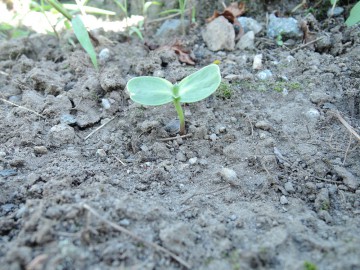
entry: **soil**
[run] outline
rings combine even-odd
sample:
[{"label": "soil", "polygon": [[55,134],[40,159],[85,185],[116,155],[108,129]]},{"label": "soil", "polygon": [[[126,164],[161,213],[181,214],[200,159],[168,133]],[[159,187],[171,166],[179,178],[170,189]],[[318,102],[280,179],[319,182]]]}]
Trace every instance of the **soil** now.
[{"label": "soil", "polygon": [[[358,26],[347,28],[339,17],[318,22],[318,36],[325,35],[332,41],[325,46],[301,46],[299,39],[292,47],[280,47],[263,35],[255,39],[257,49],[213,52],[207,49],[201,37],[204,24],[194,25],[182,42],[196,58],[196,67],[180,63],[175,53],[169,49],[151,50],[135,37],[129,39],[118,33],[98,33],[107,43],[100,43],[96,51],[109,48],[110,58],[104,60],[99,71],[95,71],[81,47],[72,48],[65,38],[58,40],[53,36],[38,35],[0,42],[0,188],[0,269],[285,269],[360,269],[360,168],[359,164],[360,102],[360,31]],[[131,77],[154,74],[175,82],[215,60],[220,60],[223,82],[217,93],[204,101],[184,105],[188,137],[170,134],[165,127],[177,117],[172,104],[156,107],[146,107],[132,103],[124,87]],[[261,81],[252,67],[254,55],[263,53],[263,69],[271,69],[272,77]],[[150,37],[148,43],[156,43]]]}]

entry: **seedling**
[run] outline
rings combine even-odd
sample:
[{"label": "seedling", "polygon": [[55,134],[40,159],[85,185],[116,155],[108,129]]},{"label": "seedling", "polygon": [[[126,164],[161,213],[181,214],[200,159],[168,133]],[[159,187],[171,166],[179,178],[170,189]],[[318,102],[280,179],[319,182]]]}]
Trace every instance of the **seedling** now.
[{"label": "seedling", "polygon": [[133,78],[127,82],[127,88],[130,94],[130,98],[135,102],[145,105],[154,106],[166,104],[170,102],[173,102],[179,118],[180,124],[180,133],[181,135],[185,134],[185,121],[181,103],[192,103],[204,99],[214,93],[220,84],[221,80],[220,69],[216,64],[211,64],[186,77],[178,83],[174,84],[162,78],[149,76],[144,76]]}]

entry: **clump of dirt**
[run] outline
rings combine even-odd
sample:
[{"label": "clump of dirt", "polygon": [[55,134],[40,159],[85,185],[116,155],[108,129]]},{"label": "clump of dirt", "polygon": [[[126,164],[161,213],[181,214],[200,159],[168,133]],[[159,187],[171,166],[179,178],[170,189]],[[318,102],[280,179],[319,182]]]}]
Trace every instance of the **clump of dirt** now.
[{"label": "clump of dirt", "polygon": [[[155,269],[309,269],[305,266],[316,266],[320,269],[357,269],[360,265],[359,247],[360,173],[358,149],[359,111],[360,32],[358,27],[346,28],[335,26],[329,29],[334,39],[330,47],[321,52],[311,47],[289,50],[271,44],[265,39],[259,39],[258,48],[262,48],[264,69],[271,69],[272,77],[262,81],[252,67],[253,58],[259,51],[210,52],[204,45],[200,33],[201,26],[192,30],[187,45],[197,57],[197,67],[181,64],[173,51],[151,51],[136,39],[116,41],[106,47],[112,55],[96,73],[84,52],[80,48],[66,52],[53,37],[40,36],[0,43],[0,92],[1,96],[0,129],[0,263],[4,269],[116,269],[120,268]],[[223,78],[222,91],[204,101],[184,105],[188,136],[173,136],[167,127],[177,116],[171,104],[159,107],[143,107],[130,100],[125,88],[128,79],[141,75],[157,75],[175,83],[213,60],[219,60]]]}]

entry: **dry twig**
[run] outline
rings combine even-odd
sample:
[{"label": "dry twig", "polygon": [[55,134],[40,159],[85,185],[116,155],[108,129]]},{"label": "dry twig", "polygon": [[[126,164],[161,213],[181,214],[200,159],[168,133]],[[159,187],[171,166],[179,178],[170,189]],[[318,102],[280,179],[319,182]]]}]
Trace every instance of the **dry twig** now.
[{"label": "dry twig", "polygon": [[185,204],[186,203],[191,199],[196,196],[208,195],[216,193],[224,190],[229,188],[231,186],[229,185],[222,187],[216,190],[208,192],[197,193],[192,195],[183,201],[181,204]]},{"label": "dry twig", "polygon": [[33,113],[38,116],[44,119],[46,119],[46,117],[40,114],[35,111],[22,106],[16,104],[5,99],[1,98],[0,99],[0,100],[4,102],[5,103],[7,103],[19,108],[30,112]]},{"label": "dry twig", "polygon": [[351,125],[347,123],[345,119],[342,117],[338,111],[331,111],[331,113],[333,113],[344,126],[346,129],[360,141],[360,137],[359,135]]},{"label": "dry twig", "polygon": [[112,118],[107,122],[103,124],[97,128],[84,138],[84,140],[86,140],[90,137],[95,133],[100,130],[100,129],[104,127],[116,118],[116,116]]},{"label": "dry twig", "polygon": [[191,137],[192,135],[190,132],[189,134],[181,135],[182,136],[171,137],[158,139],[158,141],[162,141],[164,142],[178,139],[179,138],[184,138]]},{"label": "dry twig", "polygon": [[298,47],[291,50],[290,52],[293,52],[308,46],[324,38],[324,36],[319,38],[318,38],[309,42]]},{"label": "dry twig", "polygon": [[155,250],[163,252],[188,269],[192,268],[191,267],[188,263],[175,254],[161,246],[155,243],[149,242],[146,241],[133,233],[125,228],[115,223],[108,220],[94,210],[93,208],[86,204],[83,204],[83,208],[84,208],[99,219],[107,224],[111,227],[131,237],[135,240],[146,245],[155,249]]}]

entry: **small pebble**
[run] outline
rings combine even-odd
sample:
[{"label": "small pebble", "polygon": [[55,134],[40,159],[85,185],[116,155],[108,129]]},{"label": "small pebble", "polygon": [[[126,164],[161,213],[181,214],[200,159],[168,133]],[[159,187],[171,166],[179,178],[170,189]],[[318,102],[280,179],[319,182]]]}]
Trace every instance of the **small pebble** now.
[{"label": "small pebble", "polygon": [[119,221],[119,224],[122,226],[129,226],[130,225],[130,221],[127,219],[123,219]]},{"label": "small pebble", "polygon": [[253,68],[254,70],[258,70],[262,69],[262,59],[263,55],[261,54],[257,54],[259,55],[255,55],[253,62]]},{"label": "small pebble", "polygon": [[238,217],[234,214],[229,217],[231,221],[235,221],[237,218]]},{"label": "small pebble", "polygon": [[49,151],[48,150],[45,146],[36,146],[32,149],[34,149],[35,154],[45,154]]},{"label": "small pebble", "polygon": [[189,161],[190,164],[193,165],[197,163],[197,157],[192,157],[194,158],[190,158]]},{"label": "small pebble", "polygon": [[257,76],[260,80],[266,80],[272,77],[272,73],[269,69],[265,69],[267,70],[264,70],[258,73]]},{"label": "small pebble", "polygon": [[101,50],[99,54],[99,60],[104,63],[105,62],[107,62],[110,58],[110,50],[107,48],[105,48]]},{"label": "small pebble", "polygon": [[227,168],[222,168],[220,172],[219,173],[221,177],[228,181],[233,181],[237,180],[237,175],[235,171],[231,169]]},{"label": "small pebble", "polygon": [[288,198],[287,200],[286,196],[282,195],[280,198],[280,202],[283,206],[284,205],[288,204]]},{"label": "small pebble", "polygon": [[214,134],[212,134],[209,136],[210,140],[214,142],[215,140],[216,142],[217,136],[217,135],[213,133]]},{"label": "small pebble", "polygon": [[265,131],[270,131],[268,130],[272,129],[272,127],[270,123],[264,120],[261,120],[255,123],[255,127]]},{"label": "small pebble", "polygon": [[96,151],[96,155],[100,157],[106,157],[106,153],[104,149],[99,149]]},{"label": "small pebble", "polygon": [[101,100],[101,103],[103,107],[105,110],[110,109],[111,105],[109,101],[109,100],[104,98],[104,99]]},{"label": "small pebble", "polygon": [[327,16],[330,17],[335,17],[339,16],[344,12],[344,8],[340,7],[336,6],[338,7],[333,8],[335,9],[330,8],[327,13]]},{"label": "small pebble", "polygon": [[295,190],[292,183],[290,182],[286,182],[284,186],[285,190],[290,193],[294,193],[295,191]]}]

